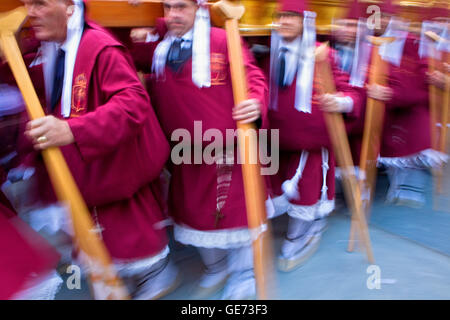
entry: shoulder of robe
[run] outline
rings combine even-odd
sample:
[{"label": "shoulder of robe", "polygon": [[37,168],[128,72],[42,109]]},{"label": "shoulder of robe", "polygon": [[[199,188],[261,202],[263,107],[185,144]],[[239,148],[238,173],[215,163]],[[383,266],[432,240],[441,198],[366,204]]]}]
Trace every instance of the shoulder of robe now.
[{"label": "shoulder of robe", "polygon": [[112,35],[109,31],[97,24],[91,21],[87,21],[85,30],[83,34],[83,40],[88,41],[89,45],[94,47],[100,49],[107,47],[124,47],[124,45]]},{"label": "shoulder of robe", "polygon": [[[328,59],[332,62],[336,61],[335,60],[336,54],[336,50],[333,48],[329,46],[328,49]],[[316,45],[315,43],[316,48],[320,47],[325,42],[320,42],[316,41]]]},{"label": "shoulder of robe", "polygon": [[226,32],[224,29],[215,27],[211,27],[211,36],[210,34],[211,42],[211,49],[224,48],[225,51],[227,47],[227,37]]}]

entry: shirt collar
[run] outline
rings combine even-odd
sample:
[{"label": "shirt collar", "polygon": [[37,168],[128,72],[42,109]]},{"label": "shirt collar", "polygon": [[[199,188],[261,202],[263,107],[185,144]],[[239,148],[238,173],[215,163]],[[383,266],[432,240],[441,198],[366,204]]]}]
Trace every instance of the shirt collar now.
[{"label": "shirt collar", "polygon": [[[193,29],[192,27],[189,31],[184,34],[181,38],[182,40],[192,42],[193,40]],[[174,36],[172,36],[172,41],[174,41],[176,39],[181,39]]]},{"label": "shirt collar", "polygon": [[286,42],[286,41],[282,39],[280,44],[280,48],[287,48],[290,53],[299,53],[301,41],[301,37],[300,36],[291,42]]},{"label": "shirt collar", "polygon": [[65,52],[67,52],[68,44],[67,40],[66,42],[63,43],[63,44],[59,46],[59,49],[61,49]]},{"label": "shirt collar", "polygon": [[193,39],[193,28],[191,28],[186,34],[182,36],[182,39],[186,41],[192,41]]},{"label": "shirt collar", "polygon": [[61,43],[55,42],[55,46],[57,50],[61,49],[65,52],[69,51],[68,50],[68,48],[70,41],[70,36],[68,31],[67,34],[65,41]]}]

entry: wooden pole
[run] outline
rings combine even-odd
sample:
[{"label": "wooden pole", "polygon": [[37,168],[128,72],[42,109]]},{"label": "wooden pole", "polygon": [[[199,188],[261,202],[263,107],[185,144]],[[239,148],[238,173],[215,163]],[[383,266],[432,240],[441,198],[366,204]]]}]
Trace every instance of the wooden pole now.
[{"label": "wooden pole", "polygon": [[[260,186],[262,182],[259,165],[250,163],[250,159],[255,159],[254,155],[249,153],[257,150],[257,143],[256,136],[251,134],[245,134],[257,128],[251,124],[242,124],[238,122],[237,126],[238,130],[242,130],[239,135],[240,154],[243,161],[242,167],[246,202],[248,223],[250,230],[256,230],[262,226],[262,215],[265,214],[265,204],[264,197]],[[247,99],[247,89],[245,73],[242,54],[241,42],[236,19],[230,19],[226,21],[227,38],[230,55],[230,63],[232,78],[234,96],[236,105]],[[261,237],[258,237],[253,243],[254,258],[255,266],[255,275],[257,280],[258,296],[262,299],[266,299],[267,295],[265,289],[262,254],[263,250],[261,246]]]},{"label": "wooden pole", "polygon": [[[429,87],[429,99],[430,121],[430,128],[431,146],[433,150],[439,150],[439,144],[437,124],[438,122],[438,103],[442,101],[440,98],[443,98],[442,91],[434,85],[430,84]],[[433,207],[436,207],[436,193],[440,193],[440,168],[431,168],[433,189],[434,189],[433,196]],[[436,66],[438,62],[434,57],[429,57],[428,62],[429,65],[428,68],[429,73],[431,74],[435,71],[441,69]],[[435,50],[434,45],[432,50]]]},{"label": "wooden pole", "polygon": [[[360,160],[360,176],[361,192],[364,198],[363,205],[366,216],[370,208],[371,202],[374,192],[376,179],[377,165],[377,160],[381,145],[385,108],[385,106],[383,102],[371,98],[367,98],[366,115],[363,135],[363,139]],[[382,60],[379,54],[379,46],[384,43],[391,42],[396,39],[390,38],[386,38],[370,37],[369,39],[374,46],[372,53],[372,63],[369,80],[370,85],[376,84],[384,86],[388,83],[386,77],[388,73],[388,66],[386,62]],[[355,224],[353,218],[352,221],[348,251],[352,252],[354,249]]]},{"label": "wooden pole", "polygon": [[[445,88],[443,94],[443,102],[441,110],[441,119],[440,124],[441,122],[439,145],[439,150],[442,154],[447,152],[446,148],[447,144],[447,135],[448,127],[447,129],[449,115],[450,93],[450,76],[446,70],[442,70],[445,76]],[[442,186],[443,172],[443,165],[438,169],[437,178],[437,192],[442,195],[443,192]],[[449,53],[444,53],[445,58],[444,61],[449,61]]]},{"label": "wooden pole", "polygon": [[[446,141],[448,128],[447,128],[449,116],[450,94],[450,75],[447,71],[442,72],[445,74],[446,78],[443,104],[441,112],[441,124],[440,141],[439,150],[444,153],[446,152]],[[449,58],[450,54],[446,53],[446,59],[447,63],[450,63]]]},{"label": "wooden pole", "polygon": [[[430,84],[429,87],[429,95],[430,115],[431,145],[433,150],[438,150],[438,143],[436,126],[437,122],[437,107],[438,91],[435,86]],[[428,70],[431,75],[436,69],[436,61],[434,57],[430,57],[428,60]]]},{"label": "wooden pole", "polygon": [[[103,243],[94,231],[94,225],[93,221],[62,154],[59,148],[50,148],[42,151],[43,158],[57,197],[60,201],[69,205],[77,244],[87,259],[92,285],[95,289],[94,294],[97,298],[110,299],[128,299],[128,293],[113,268],[111,259]],[[19,88],[22,93],[30,119],[34,120],[45,116],[44,112],[34,88],[15,38],[14,32],[19,29],[27,15],[26,9],[22,7],[5,14],[0,15],[0,45],[13,73]]]},{"label": "wooden pole", "polygon": [[[448,73],[443,68],[443,62],[448,60],[448,54],[442,51],[443,58],[439,62],[433,57],[429,57],[429,72],[432,73],[436,70],[442,72],[445,76],[446,81],[444,91],[440,90],[432,85],[429,86],[430,100],[430,110],[432,142],[432,148],[441,152],[442,153],[446,153],[446,146],[449,100],[450,82],[448,79]],[[443,39],[433,31],[428,31],[424,33],[426,37],[433,42],[432,49],[434,54],[437,52],[436,45],[439,42],[444,42],[448,40]],[[433,170],[436,181],[436,192],[441,195],[443,191],[442,189],[443,167]],[[439,96],[438,93],[442,93],[442,103],[441,108],[440,121],[437,119],[438,115],[437,105]],[[441,126],[439,133],[439,140],[437,137],[436,126],[436,122],[440,122]],[[436,67],[438,63],[439,67]]]},{"label": "wooden pole", "polygon": [[[343,118],[340,113],[334,113],[324,112],[324,117],[339,167],[341,168],[343,182],[345,194],[347,201],[350,205],[350,209],[352,213],[352,221],[356,221],[365,247],[369,263],[373,264],[375,263],[371,246],[369,234],[362,204],[360,188],[356,176],[348,138],[346,132]],[[336,90],[330,66],[328,62],[328,46],[326,44],[319,47],[316,51],[316,72],[320,79],[320,89],[322,94],[326,93],[335,94]]]},{"label": "wooden pole", "polygon": [[163,6],[161,0],[141,0],[140,4],[136,6],[130,5],[128,1],[94,0],[90,0],[87,2],[88,8],[87,13],[89,18],[101,25],[105,27],[145,27],[154,26],[156,18],[164,16]]},{"label": "wooden pole", "polygon": [[[248,223],[250,231],[253,232],[261,229],[266,220],[265,194],[263,186],[264,182],[261,175],[258,155],[254,153],[258,150],[257,134],[251,134],[257,131],[255,124],[244,124],[237,121],[239,147],[241,159],[243,160],[242,168]],[[241,6],[236,6],[231,4],[227,1],[220,1],[213,5],[213,9],[225,18],[225,27],[227,35],[227,41],[232,80],[233,91],[235,106],[248,99],[247,83],[242,52],[241,38],[239,32],[238,21],[244,12],[245,9]],[[265,247],[268,242],[268,231],[263,234],[255,238],[253,242],[254,265],[258,299],[267,299],[268,295],[267,285],[270,274],[266,268],[271,260]],[[257,163],[252,163],[253,159],[258,159]]]}]

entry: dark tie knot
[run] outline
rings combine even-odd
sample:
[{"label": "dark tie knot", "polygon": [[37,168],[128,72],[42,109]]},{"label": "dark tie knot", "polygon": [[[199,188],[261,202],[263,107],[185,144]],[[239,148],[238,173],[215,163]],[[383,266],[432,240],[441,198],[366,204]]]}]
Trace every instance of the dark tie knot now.
[{"label": "dark tie knot", "polygon": [[189,49],[191,42],[192,41],[181,38],[176,38],[173,43],[172,46],[172,47],[176,47],[179,48],[180,51],[183,50]]},{"label": "dark tie knot", "polygon": [[174,46],[182,47],[181,46],[181,45],[184,41],[184,39],[180,38],[178,38],[174,40],[173,45]]},{"label": "dark tie knot", "polygon": [[178,38],[174,40],[171,46],[169,54],[169,61],[171,62],[175,62],[179,60],[180,58],[182,48],[182,44],[184,41],[184,39]]},{"label": "dark tie knot", "polygon": [[58,50],[58,59],[64,58],[65,56],[65,51],[61,48],[59,49]]}]

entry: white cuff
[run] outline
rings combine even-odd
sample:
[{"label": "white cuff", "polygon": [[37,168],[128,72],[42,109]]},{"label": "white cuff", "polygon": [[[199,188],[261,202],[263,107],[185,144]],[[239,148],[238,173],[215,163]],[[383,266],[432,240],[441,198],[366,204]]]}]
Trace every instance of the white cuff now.
[{"label": "white cuff", "polygon": [[145,43],[154,42],[158,41],[160,37],[158,34],[153,34],[149,32],[148,31],[146,38]]},{"label": "white cuff", "polygon": [[353,109],[354,103],[352,98],[348,96],[344,96],[346,97],[335,97],[335,98],[339,105],[342,109],[342,113],[349,113],[353,111]]}]

